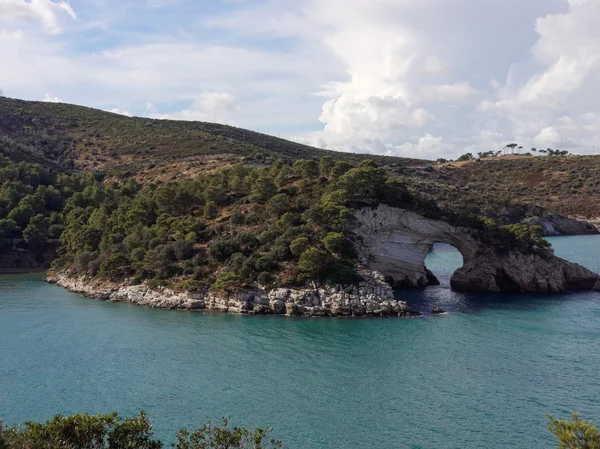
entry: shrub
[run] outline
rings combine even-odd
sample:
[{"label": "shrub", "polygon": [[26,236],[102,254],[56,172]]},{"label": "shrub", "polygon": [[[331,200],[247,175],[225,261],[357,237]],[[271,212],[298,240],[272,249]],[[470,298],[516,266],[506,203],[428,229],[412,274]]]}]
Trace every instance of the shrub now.
[{"label": "shrub", "polygon": [[290,246],[290,250],[294,255],[298,256],[305,252],[308,248],[310,244],[309,239],[305,237],[299,237],[291,242]]},{"label": "shrub", "polygon": [[236,274],[232,272],[221,272],[217,277],[216,281],[212,284],[211,288],[214,290],[230,290],[239,287],[242,282],[241,278]]},{"label": "shrub", "polygon": [[105,260],[102,263],[99,268],[99,273],[101,276],[112,277],[123,273],[123,269],[129,262],[126,256],[120,253],[117,253],[110,256]]},{"label": "shrub", "polygon": [[204,217],[208,220],[212,220],[216,219],[219,215],[219,209],[217,205],[214,201],[210,201],[206,203],[204,210]]},{"label": "shrub", "polygon": [[301,254],[298,266],[299,270],[309,279],[317,279],[324,278],[326,274],[325,269],[329,262],[329,257],[327,253],[315,247],[310,247]]},{"label": "shrub", "polygon": [[342,233],[337,233],[329,233],[323,240],[326,249],[333,253],[340,254],[344,249],[346,243],[346,239]]}]

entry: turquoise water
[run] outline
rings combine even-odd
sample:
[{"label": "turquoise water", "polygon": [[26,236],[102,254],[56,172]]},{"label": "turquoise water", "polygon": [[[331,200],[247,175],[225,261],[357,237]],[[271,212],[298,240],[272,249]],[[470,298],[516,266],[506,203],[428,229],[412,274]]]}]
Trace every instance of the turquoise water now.
[{"label": "turquoise water", "polygon": [[[248,317],[151,310],[120,304],[110,304],[84,299],[42,282],[39,276],[0,276],[0,415],[9,423],[44,419],[55,413],[118,411],[128,415],[145,408],[154,421],[156,434],[170,442],[177,427],[194,427],[210,419],[230,416],[234,424],[248,426],[270,425],[289,448],[550,448],[555,446],[546,431],[545,413],[566,416],[577,409],[583,416],[600,424],[600,295],[596,293],[545,296],[527,295],[459,295],[442,286],[418,292],[398,292],[425,312],[438,303],[452,313],[443,316],[412,319],[311,319],[272,317]],[[600,249],[600,236],[552,239],[556,252],[594,268]],[[460,261],[460,255],[439,248],[428,258],[428,265],[444,281]]]}]

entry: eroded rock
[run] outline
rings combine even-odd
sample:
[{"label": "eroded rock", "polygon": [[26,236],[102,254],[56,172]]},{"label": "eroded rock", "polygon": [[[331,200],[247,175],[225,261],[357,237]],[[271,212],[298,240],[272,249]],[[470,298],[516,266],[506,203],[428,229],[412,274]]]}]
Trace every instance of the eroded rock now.
[{"label": "eroded rock", "polygon": [[359,251],[366,266],[381,273],[389,280],[393,280],[394,285],[408,287],[422,287],[435,282],[424,263],[427,253],[436,242],[445,242],[457,248],[463,256],[464,264],[453,276],[451,282],[452,288],[462,291],[541,292],[563,292],[571,290],[600,290],[599,276],[582,266],[554,256],[551,251],[543,255],[522,252],[482,242],[475,231],[469,228],[455,227],[446,222],[429,219],[407,210],[381,205],[376,208],[366,208],[356,212],[358,225],[355,231],[360,240]]}]

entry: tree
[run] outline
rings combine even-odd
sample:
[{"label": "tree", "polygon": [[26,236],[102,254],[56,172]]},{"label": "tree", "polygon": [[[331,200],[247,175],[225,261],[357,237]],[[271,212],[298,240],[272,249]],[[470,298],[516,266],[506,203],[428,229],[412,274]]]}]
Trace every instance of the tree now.
[{"label": "tree", "polygon": [[177,449],[274,449],[278,449],[282,447],[282,443],[271,438],[272,428],[259,428],[252,430],[235,427],[231,430],[227,419],[223,419],[222,425],[219,427],[210,422],[191,433],[186,430],[180,430],[177,434],[177,441],[174,446]]},{"label": "tree", "polygon": [[42,423],[26,422],[23,428],[13,428],[8,430],[5,435],[6,447],[13,449],[29,448],[48,449],[60,448],[65,449],[120,449],[124,448],[137,449],[161,449],[163,445],[160,441],[153,438],[152,428],[146,414],[142,411],[137,417],[129,418],[121,418],[116,413],[105,415],[95,415],[81,414],[69,416],[56,415],[53,419]]},{"label": "tree", "polygon": [[294,255],[299,256],[305,251],[307,250],[310,244],[309,239],[305,237],[299,237],[291,242],[290,246],[290,250]]},{"label": "tree", "polygon": [[323,240],[326,249],[331,252],[335,254],[340,254],[344,249],[346,242],[345,238],[343,234],[334,232],[335,233],[329,233]]},{"label": "tree", "polygon": [[556,419],[548,415],[550,422],[548,426],[549,431],[557,437],[559,444],[558,449],[600,449],[600,434],[596,426],[581,419],[578,414],[574,413],[571,420],[564,420]]},{"label": "tree", "polygon": [[214,290],[230,290],[240,286],[242,280],[240,276],[235,273],[231,272],[221,272],[217,277],[216,281],[212,284],[211,288]]},{"label": "tree", "polygon": [[366,202],[371,203],[380,198],[385,188],[386,176],[384,170],[372,161],[366,160],[360,163],[357,167],[351,169],[339,178],[335,186],[344,190],[346,201]]},{"label": "tree", "polygon": [[469,161],[474,159],[474,157],[472,153],[467,153],[462,155],[456,160],[461,161]]},{"label": "tree", "polygon": [[518,147],[518,144],[514,143],[510,143],[505,146],[505,149],[510,150],[511,154],[513,154],[515,149]]},{"label": "tree", "polygon": [[352,167],[352,165],[347,162],[343,161],[337,161],[334,166],[331,170],[330,174],[332,179],[335,180],[339,179],[340,177],[349,171]]},{"label": "tree", "polygon": [[215,202],[211,201],[210,201],[205,205],[204,212],[204,217],[208,220],[212,220],[216,219],[219,215],[219,209]]},{"label": "tree", "polygon": [[335,164],[335,163],[332,156],[325,156],[321,158],[320,163],[320,172],[321,176],[325,176],[325,177],[329,176]]},{"label": "tree", "polygon": [[256,179],[252,187],[252,201],[259,203],[264,203],[276,193],[278,189],[274,183],[270,178],[265,176],[262,176]]},{"label": "tree", "polygon": [[267,207],[268,211],[274,216],[278,218],[290,210],[290,203],[287,194],[277,194],[268,200]]},{"label": "tree", "polygon": [[298,266],[299,270],[310,279],[317,279],[325,277],[325,269],[329,262],[329,257],[327,253],[315,247],[310,247],[301,254]]},{"label": "tree", "polygon": [[0,240],[13,238],[18,233],[19,229],[15,221],[10,219],[0,219]]},{"label": "tree", "polygon": [[32,217],[28,225],[23,232],[23,237],[25,241],[29,244],[40,243],[46,242],[49,234],[49,221],[43,214],[39,214]]}]

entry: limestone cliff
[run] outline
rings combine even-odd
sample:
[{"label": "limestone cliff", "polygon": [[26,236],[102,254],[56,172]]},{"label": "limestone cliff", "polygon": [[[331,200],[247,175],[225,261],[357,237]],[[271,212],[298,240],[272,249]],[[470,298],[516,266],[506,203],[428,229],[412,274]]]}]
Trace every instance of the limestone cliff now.
[{"label": "limestone cliff", "polygon": [[109,301],[129,303],[152,308],[187,310],[203,310],[242,314],[271,314],[297,316],[353,316],[357,317],[370,316],[395,316],[406,317],[416,315],[405,302],[394,299],[394,292],[380,274],[366,270],[361,270],[362,281],[359,285],[346,290],[336,287],[293,289],[277,289],[269,291],[261,289],[239,292],[210,292],[182,293],[163,288],[154,290],[145,285],[128,285],[126,281],[118,283],[97,280],[85,277],[70,277],[65,273],[51,273],[46,280],[63,287],[70,291],[92,298]]},{"label": "limestone cliff", "polygon": [[422,287],[436,281],[424,264],[426,255],[436,242],[445,242],[457,248],[463,256],[464,264],[452,277],[451,286],[458,291],[553,292],[600,289],[599,276],[588,269],[555,256],[550,252],[546,255],[531,254],[482,242],[476,231],[468,228],[455,227],[443,221],[432,220],[406,210],[381,205],[376,208],[366,208],[356,212],[358,223],[355,231],[359,245],[359,252],[365,264],[372,269],[382,273],[393,285],[409,287]]}]

